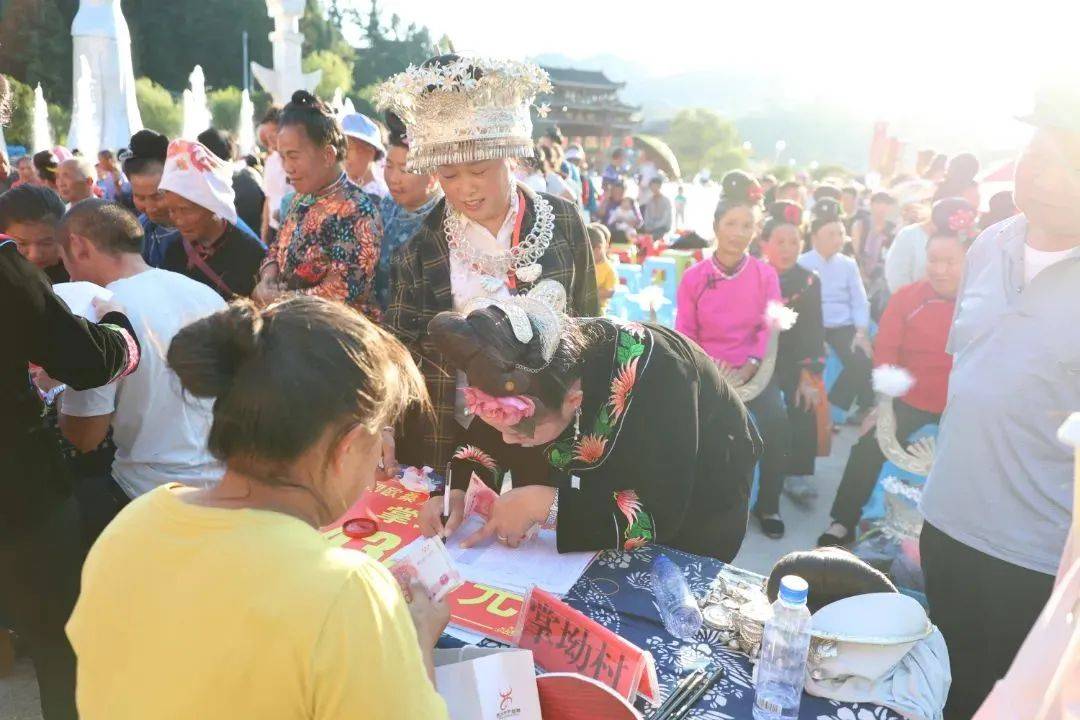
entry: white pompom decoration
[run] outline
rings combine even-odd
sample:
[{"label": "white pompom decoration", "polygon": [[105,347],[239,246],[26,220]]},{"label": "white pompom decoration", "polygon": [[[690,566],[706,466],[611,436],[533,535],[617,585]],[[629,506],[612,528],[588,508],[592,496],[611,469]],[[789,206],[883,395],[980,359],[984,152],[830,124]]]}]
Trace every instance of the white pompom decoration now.
[{"label": "white pompom decoration", "polygon": [[916,380],[905,368],[893,365],[883,365],[874,369],[872,375],[873,388],[875,392],[894,398],[902,397],[908,393],[915,384]]},{"label": "white pompom decoration", "polygon": [[793,328],[798,318],[798,313],[792,309],[777,301],[770,301],[767,306],[765,316],[766,322],[771,330],[786,331]]}]

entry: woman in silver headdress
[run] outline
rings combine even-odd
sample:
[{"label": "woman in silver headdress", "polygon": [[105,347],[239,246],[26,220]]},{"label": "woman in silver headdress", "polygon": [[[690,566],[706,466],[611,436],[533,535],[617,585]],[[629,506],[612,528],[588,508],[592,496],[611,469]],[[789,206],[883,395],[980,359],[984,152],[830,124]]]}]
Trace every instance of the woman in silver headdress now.
[{"label": "woman in silver headdress", "polygon": [[427,331],[428,322],[442,311],[461,310],[476,297],[507,298],[530,289],[543,279],[553,279],[565,288],[570,315],[593,316],[599,313],[592,256],[582,218],[574,204],[516,183],[512,172],[515,159],[532,157],[534,151],[530,108],[536,94],[551,91],[546,73],[534,64],[443,55],[391,78],[378,89],[376,101],[380,108],[394,112],[406,125],[409,150],[407,167],[410,172],[435,172],[445,196],[431,211],[415,235],[399,251],[392,262],[390,299],[385,324],[411,349],[424,374],[435,411],[433,417],[411,416],[399,433],[397,450],[400,461],[444,468],[474,418],[466,410],[461,390],[465,385],[458,368],[435,348]]}]

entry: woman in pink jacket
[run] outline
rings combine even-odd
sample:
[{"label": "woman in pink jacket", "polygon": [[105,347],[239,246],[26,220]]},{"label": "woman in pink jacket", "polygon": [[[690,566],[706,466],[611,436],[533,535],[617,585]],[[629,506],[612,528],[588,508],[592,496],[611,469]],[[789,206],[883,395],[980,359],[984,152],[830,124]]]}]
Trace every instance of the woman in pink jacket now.
[{"label": "woman in pink jacket", "polygon": [[[770,264],[749,255],[747,251],[756,229],[762,189],[752,177],[740,171],[731,171],[722,180],[723,193],[714,215],[715,254],[686,271],[678,290],[676,329],[695,341],[741,385],[756,375],[767,352],[772,328],[767,316],[770,303],[782,304],[778,276]],[[753,511],[766,535],[773,538],[783,537],[785,527],[779,513],[779,498],[783,485],[790,443],[790,429],[780,389],[774,377],[762,392],[747,403],[765,443],[765,450],[760,466],[759,491]]]}]

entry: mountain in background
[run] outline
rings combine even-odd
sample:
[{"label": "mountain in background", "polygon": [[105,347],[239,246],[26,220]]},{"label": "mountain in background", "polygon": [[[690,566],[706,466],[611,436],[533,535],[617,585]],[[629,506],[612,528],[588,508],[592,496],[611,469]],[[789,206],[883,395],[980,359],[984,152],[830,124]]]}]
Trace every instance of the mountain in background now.
[{"label": "mountain in background", "polygon": [[779,79],[742,72],[699,70],[665,76],[652,75],[642,63],[607,54],[575,59],[563,54],[551,53],[531,58],[541,65],[603,71],[610,79],[627,83],[621,94],[623,101],[642,107],[643,129],[662,135],[668,121],[683,108],[709,108],[734,120],[742,138],[751,142],[759,159],[771,162],[777,140],[784,140],[788,146],[781,158],[782,163],[794,157],[803,166],[815,160],[824,164],[838,163],[860,171],[865,163],[873,123],[857,121],[838,108],[793,106],[786,100],[783,83]]},{"label": "mountain in background", "polygon": [[[548,53],[531,58],[541,65],[603,71],[610,79],[627,83],[620,96],[624,101],[641,107],[644,130],[662,135],[667,122],[681,109],[698,107],[711,109],[734,120],[742,139],[751,142],[758,160],[771,161],[777,140],[783,140],[787,146],[779,161],[794,159],[801,167],[813,162],[842,165],[858,172],[865,171],[874,122],[879,119],[868,109],[815,100],[799,82],[744,68],[736,70],[697,70],[661,76],[653,73],[645,63],[605,53],[577,59],[561,53]],[[917,105],[907,115],[891,118],[890,133],[897,135],[913,149],[931,147],[948,154],[966,151],[975,152],[985,162],[1012,154],[1015,150],[973,138],[967,122],[960,120],[957,113],[946,112],[951,122],[941,123],[941,114],[925,115]]]}]

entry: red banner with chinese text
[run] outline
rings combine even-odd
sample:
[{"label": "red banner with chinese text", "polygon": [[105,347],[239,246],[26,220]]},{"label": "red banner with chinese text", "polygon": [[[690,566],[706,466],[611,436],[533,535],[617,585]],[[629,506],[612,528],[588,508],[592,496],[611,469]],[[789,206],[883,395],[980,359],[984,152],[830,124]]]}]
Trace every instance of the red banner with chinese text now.
[{"label": "red banner with chinese text", "polygon": [[[340,546],[364,552],[388,566],[393,565],[393,556],[421,535],[417,520],[420,507],[428,498],[427,493],[410,491],[395,480],[378,483],[373,491],[367,493],[336,522],[324,529],[327,537]],[[467,582],[448,596],[453,624],[459,627],[505,643],[512,641],[523,599],[519,595],[488,586]],[[378,521],[378,530],[371,536],[361,539],[350,539],[341,533],[340,528],[345,521],[357,517],[370,517]]]},{"label": "red banner with chinese text", "polygon": [[542,589],[533,587],[524,599],[524,606],[515,631],[514,643],[520,648],[531,650],[538,665],[548,672],[569,672],[583,675],[610,687],[631,703],[640,695],[656,705],[658,687],[653,658],[650,654]]}]

